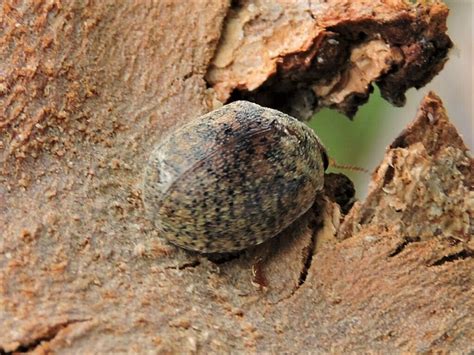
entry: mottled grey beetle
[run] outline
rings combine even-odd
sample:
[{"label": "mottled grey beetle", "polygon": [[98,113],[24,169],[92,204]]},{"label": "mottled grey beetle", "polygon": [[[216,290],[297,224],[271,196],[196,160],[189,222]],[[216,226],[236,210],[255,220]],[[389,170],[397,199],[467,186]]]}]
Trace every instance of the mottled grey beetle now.
[{"label": "mottled grey beetle", "polygon": [[145,171],[143,194],[145,207],[156,227],[168,241],[186,249],[207,253],[219,253],[237,251],[260,243],[275,236],[310,208],[324,185],[324,171],[329,163],[325,151],[318,138],[309,127],[286,114],[245,101],[236,101],[195,119],[177,129],[160,142],[153,151]]}]

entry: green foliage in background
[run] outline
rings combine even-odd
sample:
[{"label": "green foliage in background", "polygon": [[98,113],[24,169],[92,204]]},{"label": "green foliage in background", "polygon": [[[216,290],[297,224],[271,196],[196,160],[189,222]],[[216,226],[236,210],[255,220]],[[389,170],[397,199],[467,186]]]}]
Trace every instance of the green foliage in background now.
[{"label": "green foliage in background", "polygon": [[[389,104],[380,96],[380,92],[377,87],[370,97],[369,102],[361,107],[353,120],[333,110],[328,109],[324,109],[315,114],[308,124],[316,133],[326,147],[329,157],[334,159],[339,164],[346,164],[360,167],[366,169],[372,169],[375,163],[370,161],[377,136],[383,132],[384,117],[384,112]],[[340,171],[349,177],[355,183],[359,198],[364,194],[369,177],[366,173],[331,168],[327,171]]]}]

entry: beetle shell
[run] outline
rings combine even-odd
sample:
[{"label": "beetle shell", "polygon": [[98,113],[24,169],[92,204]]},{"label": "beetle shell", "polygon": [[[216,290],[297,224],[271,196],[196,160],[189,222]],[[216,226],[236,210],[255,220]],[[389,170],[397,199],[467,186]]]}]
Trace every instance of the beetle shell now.
[{"label": "beetle shell", "polygon": [[152,153],[145,171],[143,193],[145,208],[162,236],[172,243],[186,249],[207,253],[220,253],[236,251],[258,244],[276,235],[310,208],[324,184],[324,171],[327,166],[326,153],[318,138],[309,127],[286,114],[245,101],[236,101],[195,119],[175,130],[157,145]]}]

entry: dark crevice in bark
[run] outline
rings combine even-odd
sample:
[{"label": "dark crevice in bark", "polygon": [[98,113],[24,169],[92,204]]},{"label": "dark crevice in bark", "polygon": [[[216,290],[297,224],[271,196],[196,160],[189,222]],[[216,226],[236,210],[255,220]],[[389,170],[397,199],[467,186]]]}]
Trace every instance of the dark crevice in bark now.
[{"label": "dark crevice in bark", "polygon": [[404,238],[403,242],[396,247],[394,251],[393,251],[387,256],[392,257],[393,257],[401,253],[406,247],[408,245],[415,242],[419,242],[421,238],[417,237],[408,237],[408,236]]},{"label": "dark crevice in bark", "polygon": [[193,268],[197,267],[201,264],[199,260],[195,259],[194,260],[190,260],[181,264],[175,265],[166,266],[163,268],[167,269],[184,270],[189,268]]},{"label": "dark crevice in bark", "polygon": [[449,262],[465,259],[472,258],[474,257],[474,251],[469,249],[463,249],[462,251],[452,254],[443,257],[429,264],[429,266],[439,266]]},{"label": "dark crevice in bark", "polygon": [[[308,120],[319,105],[317,97],[311,87],[314,83],[324,80],[330,80],[346,69],[349,62],[351,47],[359,43],[348,43],[340,34],[330,31],[326,31],[314,39],[312,46],[306,51],[288,54],[279,58],[276,72],[265,81],[258,89],[251,91],[238,88],[234,89],[228,101],[246,100],[284,112],[299,119]],[[351,112],[343,110],[346,115],[352,116]]]},{"label": "dark crevice in bark", "polygon": [[302,260],[303,264],[299,274],[298,283],[292,290],[289,294],[283,297],[273,304],[277,304],[281,302],[289,299],[293,297],[300,288],[303,287],[306,282],[314,257],[316,253],[317,245],[317,239],[318,233],[323,229],[324,225],[323,217],[321,212],[326,208],[326,201],[323,199],[315,202],[312,208],[314,212],[314,219],[310,222],[310,226],[312,233],[311,239],[306,246],[302,251]]},{"label": "dark crevice in bark", "polygon": [[[303,267],[300,273],[299,279],[298,286],[295,290],[295,291],[304,284],[307,278],[309,270],[311,266],[315,250],[316,244],[316,234],[318,233],[314,232],[312,236],[310,244],[309,244],[305,250],[306,253]],[[322,229],[322,225],[318,225],[316,230]]]},{"label": "dark crevice in bark", "polygon": [[62,330],[68,327],[73,324],[90,320],[91,319],[84,319],[82,320],[71,320],[53,325],[47,327],[43,333],[38,335],[34,338],[30,340],[22,343],[20,340],[20,345],[16,348],[10,351],[6,351],[0,347],[0,354],[10,354],[25,353],[34,352],[41,344],[49,342],[53,340],[58,334]]},{"label": "dark crevice in bark", "polygon": [[235,260],[240,258],[240,256],[245,252],[241,251],[238,251],[240,252],[223,253],[217,254],[207,254],[205,255],[208,260],[217,265],[221,265]]},{"label": "dark crevice in bark", "polygon": [[[303,259],[303,266],[300,272],[299,280],[298,285],[295,289],[292,294],[294,294],[299,288],[303,286],[307,279],[308,274],[311,267],[314,256],[316,252],[317,242],[317,237],[319,232],[323,229],[324,225],[323,211],[327,208],[327,203],[325,199],[321,199],[316,201],[312,208],[314,212],[313,219],[310,226],[312,233],[310,242],[304,250]],[[343,174],[332,174],[335,178]],[[326,194],[329,189],[325,184],[325,190]]]},{"label": "dark crevice in bark", "polygon": [[395,174],[395,170],[394,170],[393,166],[388,166],[388,167],[385,173],[383,181],[383,186],[385,186],[391,182],[392,181]]},{"label": "dark crevice in bark", "polygon": [[340,206],[341,212],[345,215],[347,215],[355,202],[355,188],[353,183],[348,177],[343,174],[339,173],[326,173],[324,180],[324,190],[325,194],[331,201],[335,202]]},{"label": "dark crevice in bark", "polygon": [[311,18],[315,21],[317,20],[314,14],[312,13],[311,8],[311,0],[308,0],[308,8],[307,12]]},{"label": "dark crevice in bark", "polygon": [[185,263],[179,266],[178,267],[179,270],[183,270],[189,268],[194,268],[200,265],[200,261],[196,260],[195,260],[187,263]]}]

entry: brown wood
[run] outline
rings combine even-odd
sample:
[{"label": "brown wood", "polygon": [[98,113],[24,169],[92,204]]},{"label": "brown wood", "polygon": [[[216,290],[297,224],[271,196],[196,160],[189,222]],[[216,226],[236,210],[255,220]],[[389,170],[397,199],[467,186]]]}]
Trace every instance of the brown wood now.
[{"label": "brown wood", "polygon": [[[351,66],[347,59],[371,49],[351,34],[361,29],[394,45],[386,60],[398,66],[382,77],[377,71],[362,75],[367,82],[380,81],[384,95],[399,104],[407,87],[422,85],[440,70],[451,41],[445,34],[446,7],[438,2],[414,8],[401,1],[336,1],[299,3],[273,20],[266,5],[256,2],[201,1],[117,2],[21,2],[5,0],[0,7],[0,164],[0,351],[73,352],[228,352],[401,350],[410,351],[447,350],[472,352],[473,324],[472,158],[446,116],[440,100],[432,93],[423,101],[415,123],[394,142],[374,175],[368,200],[355,206],[344,220],[337,203],[324,197],[299,221],[275,239],[242,253],[216,259],[184,252],[165,243],[144,216],[141,195],[142,172],[151,148],[167,130],[217,106],[222,95],[211,75],[232,18],[252,8],[263,15],[247,22],[248,32],[233,64],[246,57],[249,61],[219,83],[233,90],[249,86],[239,74],[255,79],[249,38],[259,44],[286,42],[283,52],[274,52],[279,74],[305,83],[312,71],[305,67],[329,39],[328,29],[343,37],[350,57],[333,54],[333,72],[342,72]],[[256,90],[272,100],[276,88],[271,82],[274,71],[261,64]],[[352,98],[366,95],[341,84],[348,94],[336,107],[351,114],[358,101]],[[414,76],[413,71],[421,61],[430,63]],[[340,196],[351,189],[343,185],[343,193],[327,192],[327,196]]]}]

